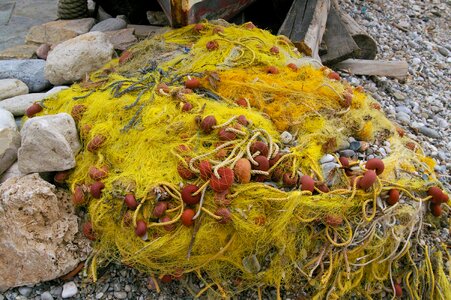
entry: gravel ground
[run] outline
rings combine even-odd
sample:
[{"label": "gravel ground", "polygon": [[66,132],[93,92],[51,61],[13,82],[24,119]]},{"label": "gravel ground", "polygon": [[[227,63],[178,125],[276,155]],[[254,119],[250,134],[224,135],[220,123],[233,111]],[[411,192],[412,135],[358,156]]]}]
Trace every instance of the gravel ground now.
[{"label": "gravel ground", "polygon": [[[410,137],[422,144],[426,153],[437,161],[436,171],[444,184],[450,191],[451,145],[449,123],[450,119],[451,94],[450,83],[451,45],[448,40],[449,36],[449,23],[451,8],[449,2],[436,0],[422,1],[403,0],[389,1],[384,0],[364,1],[342,1],[344,9],[378,41],[378,59],[393,60],[407,60],[409,67],[409,76],[405,82],[382,77],[342,76],[355,85],[362,85],[381,103],[382,107],[390,119],[402,125]],[[81,273],[72,279],[77,289],[75,296],[70,299],[193,299],[192,294],[185,288],[188,284],[195,292],[203,287],[196,284],[174,282],[167,284],[160,284],[161,293],[156,293],[155,288],[150,282],[147,276],[124,266],[112,265],[103,271],[96,285],[85,281]],[[65,281],[56,280],[29,287],[24,287],[12,289],[0,295],[0,300],[27,299],[45,300],[60,299]],[[266,291],[265,298],[275,298],[274,291]],[[239,298],[255,298],[257,293],[248,293]],[[295,298],[285,294],[285,299]],[[71,285],[66,283],[65,290]]]}]

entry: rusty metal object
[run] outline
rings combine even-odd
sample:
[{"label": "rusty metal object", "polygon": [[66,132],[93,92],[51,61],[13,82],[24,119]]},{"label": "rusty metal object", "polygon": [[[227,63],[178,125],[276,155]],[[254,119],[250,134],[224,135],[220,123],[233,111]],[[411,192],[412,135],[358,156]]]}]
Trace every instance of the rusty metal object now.
[{"label": "rusty metal object", "polygon": [[196,23],[203,19],[213,20],[214,19],[223,19],[227,20],[233,17],[256,0],[158,0],[163,10],[170,21],[172,27],[177,27],[184,26],[189,24]]}]

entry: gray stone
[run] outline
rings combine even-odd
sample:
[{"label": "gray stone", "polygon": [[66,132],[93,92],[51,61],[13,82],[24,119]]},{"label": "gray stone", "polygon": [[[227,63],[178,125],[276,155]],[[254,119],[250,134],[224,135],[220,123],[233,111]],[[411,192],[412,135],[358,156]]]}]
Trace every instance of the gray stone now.
[{"label": "gray stone", "polygon": [[418,129],[420,133],[427,136],[431,138],[437,139],[440,138],[440,134],[435,130],[431,128],[424,126],[423,126]]},{"label": "gray stone", "polygon": [[65,113],[61,113],[56,115],[52,115],[30,118],[24,125],[21,131],[22,137],[22,144],[18,152],[19,170],[24,173],[61,171],[70,169],[75,166],[75,156],[81,146],[78,137],[78,135],[74,120],[71,116]]},{"label": "gray stone", "polygon": [[127,24],[123,19],[117,18],[110,18],[105,20],[104,20],[94,25],[90,30],[90,32],[97,31],[103,32],[110,31],[114,31],[126,28]]},{"label": "gray stone", "polygon": [[16,122],[12,113],[2,108],[0,108],[0,130],[4,128],[10,128],[16,130],[17,130]]},{"label": "gray stone", "polygon": [[91,18],[82,18],[84,19],[66,20],[62,20],[54,21],[34,26],[30,29],[26,37],[27,43],[46,44],[55,45],[67,40],[71,39],[77,36],[88,32],[92,27],[95,23],[95,19]]},{"label": "gray stone", "polygon": [[333,155],[329,154],[326,154],[320,158],[320,163],[323,164],[327,163],[332,162],[336,159],[335,158]]},{"label": "gray stone", "polygon": [[450,56],[449,55],[449,53],[448,49],[445,49],[447,48],[441,46],[437,46],[438,52],[442,55],[446,57]]},{"label": "gray stone", "polygon": [[49,87],[51,83],[45,79],[44,73],[45,61],[38,59],[25,59],[23,60],[0,60],[0,79],[14,78],[20,80],[25,83],[28,87],[30,92],[39,92]]},{"label": "gray stone", "polygon": [[403,106],[398,106],[394,109],[398,112],[403,112],[410,115],[412,113],[410,109],[411,108],[409,108],[406,106],[405,106],[401,105]]},{"label": "gray stone", "polygon": [[30,287],[28,287],[24,286],[26,287],[21,287],[18,289],[20,294],[26,297],[27,297],[32,293],[33,289]]},{"label": "gray stone", "polygon": [[104,295],[104,293],[100,292],[98,293],[97,293],[95,297],[97,298],[95,299],[101,299]]},{"label": "gray stone", "polygon": [[17,152],[20,146],[21,141],[19,133],[14,129],[9,128],[5,128],[0,130],[0,175],[4,173],[17,159]]},{"label": "gray stone", "polygon": [[48,96],[46,93],[32,93],[30,94],[22,95],[14,97],[0,101],[0,108],[6,110],[10,112],[15,116],[21,116],[25,115],[26,109],[34,103],[42,100]]},{"label": "gray stone", "polygon": [[342,156],[350,158],[355,157],[356,155],[355,151],[348,149],[344,149],[346,150],[341,150],[340,152],[340,156]]},{"label": "gray stone", "polygon": [[397,100],[404,100],[406,99],[405,95],[397,91],[393,93],[393,97]]},{"label": "gray stone", "polygon": [[40,299],[43,300],[54,300],[54,299],[50,292],[46,291],[45,292],[41,294]]},{"label": "gray stone", "polygon": [[63,286],[63,290],[61,296],[63,299],[68,298],[75,296],[78,292],[78,289],[76,285],[73,281],[69,281],[71,282],[66,282]]},{"label": "gray stone", "polygon": [[108,41],[104,33],[100,32],[91,32],[64,42],[56,46],[49,54],[47,58],[47,63],[45,69],[46,78],[55,85],[59,85],[73,82],[83,78],[87,74],[101,67],[111,59],[114,51],[113,45]]},{"label": "gray stone", "polygon": [[417,65],[421,64],[421,59],[420,58],[416,58],[416,57],[412,59],[412,65]]},{"label": "gray stone", "polygon": [[30,91],[29,90],[27,85],[21,81],[17,79],[0,79],[0,100],[20,95],[26,94]]},{"label": "gray stone", "polygon": [[403,112],[399,111],[401,112],[396,113],[396,118],[400,123],[405,124],[409,124],[410,122],[410,117],[407,113]]},{"label": "gray stone", "polygon": [[62,292],[63,288],[59,286],[57,287],[53,287],[50,291],[51,295],[55,296],[56,297],[60,296]]},{"label": "gray stone", "polygon": [[11,165],[1,176],[0,174],[0,184],[4,182],[10,178],[19,177],[26,175],[19,170],[17,161]]},{"label": "gray stone", "polygon": [[328,162],[321,165],[322,171],[324,178],[328,178],[329,177],[329,173],[335,169],[340,167],[341,166],[337,163],[333,162]]},{"label": "gray stone", "polygon": [[354,151],[356,151],[360,149],[361,145],[362,144],[358,141],[354,141],[350,143],[350,147],[349,148]]},{"label": "gray stone", "polygon": [[122,291],[118,291],[120,292],[115,292],[113,293],[114,297],[116,297],[118,299],[127,299],[127,293]]},{"label": "gray stone", "polygon": [[0,246],[0,271],[0,290],[18,286],[33,284],[54,279],[66,274],[77,266],[81,260],[85,259],[90,248],[89,243],[79,230],[77,217],[69,194],[63,190],[57,190],[56,187],[40,178],[38,173],[17,178],[10,178],[0,186],[0,235],[2,239]]}]

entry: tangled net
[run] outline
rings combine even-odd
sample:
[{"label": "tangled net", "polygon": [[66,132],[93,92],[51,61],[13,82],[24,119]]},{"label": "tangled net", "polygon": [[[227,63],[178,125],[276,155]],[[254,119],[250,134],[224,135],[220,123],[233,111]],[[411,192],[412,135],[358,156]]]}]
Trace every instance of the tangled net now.
[{"label": "tangled net", "polygon": [[[359,87],[353,87],[334,72],[308,57],[303,57],[284,36],[274,36],[249,24],[234,26],[224,23],[202,23],[175,30],[139,43],[82,82],[40,103],[45,109],[40,114],[70,113],[76,121],[84,147],[76,158],[76,168],[70,171],[67,181],[76,204],[87,207],[90,220],[84,227],[86,235],[94,240],[95,251],[89,261],[90,274],[96,281],[96,269],[116,260],[166,281],[196,276],[206,285],[195,296],[230,297],[253,288],[260,298],[265,288],[273,287],[280,299],[282,288],[313,299],[380,298],[383,293],[415,299],[451,299],[450,245],[431,236],[450,225],[450,211],[448,199],[433,171],[434,163],[416,143],[404,136],[404,131],[385,118],[378,104]],[[384,159],[362,160],[340,156],[339,152],[350,136],[359,138],[361,145],[391,143],[391,153]]]}]

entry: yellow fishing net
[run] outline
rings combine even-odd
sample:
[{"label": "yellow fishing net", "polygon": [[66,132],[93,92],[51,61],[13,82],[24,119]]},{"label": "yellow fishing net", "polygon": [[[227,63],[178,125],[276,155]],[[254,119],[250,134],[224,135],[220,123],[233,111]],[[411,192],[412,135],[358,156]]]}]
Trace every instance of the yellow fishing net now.
[{"label": "yellow fishing net", "polygon": [[[76,120],[83,146],[67,181],[78,205],[87,207],[91,227],[85,226],[86,235],[95,240],[93,254],[89,261],[89,273],[95,281],[97,268],[113,261],[119,261],[165,281],[193,276],[204,282],[205,289],[194,291],[195,296],[230,297],[252,289],[260,298],[265,289],[274,287],[278,298],[285,291],[294,291],[297,295],[315,299],[381,298],[383,294],[419,299],[451,299],[451,267],[449,246],[430,235],[450,225],[449,203],[433,171],[434,161],[425,156],[418,145],[404,136],[403,131],[385,118],[378,104],[359,87],[354,87],[339,78],[337,74],[308,57],[303,57],[285,37],[277,37],[248,23],[238,27],[224,23],[202,23],[175,30],[139,43],[82,82],[40,103],[45,108],[41,114],[70,113]],[[362,145],[390,143],[391,153],[376,165],[357,158],[339,158],[339,151],[351,136],[360,140]]]}]

